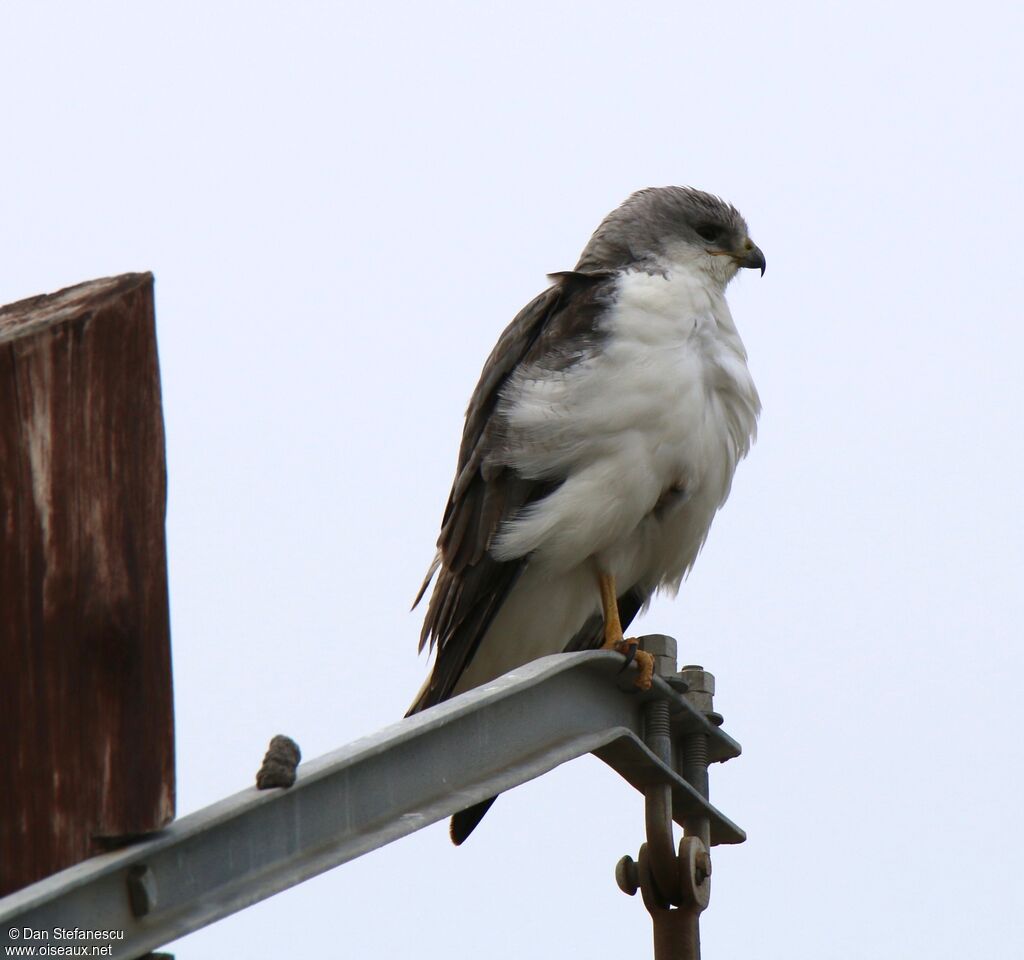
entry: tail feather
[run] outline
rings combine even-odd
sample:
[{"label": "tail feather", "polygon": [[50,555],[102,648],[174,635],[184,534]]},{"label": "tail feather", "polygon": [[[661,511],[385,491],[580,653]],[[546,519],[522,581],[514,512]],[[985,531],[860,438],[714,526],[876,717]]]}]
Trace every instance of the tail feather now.
[{"label": "tail feather", "polygon": [[474,805],[453,815],[450,822],[450,839],[457,846],[462,844],[468,837],[480,822],[497,798],[493,797]]},{"label": "tail feather", "polygon": [[[451,817],[449,833],[452,842],[457,846],[462,844],[476,828],[498,797],[492,797],[456,813]],[[600,615],[595,615],[586,622],[565,648],[567,652],[596,648],[600,646],[603,634],[603,622]],[[651,593],[637,586],[619,598],[618,602],[620,617],[623,627],[628,627],[649,599]],[[411,715],[431,705],[435,700],[430,696],[429,677],[406,715]]]},{"label": "tail feather", "polygon": [[[418,606],[441,564],[442,560],[441,552],[437,551],[429,567],[413,603],[411,609],[415,609]],[[419,645],[422,649],[423,644]]]}]

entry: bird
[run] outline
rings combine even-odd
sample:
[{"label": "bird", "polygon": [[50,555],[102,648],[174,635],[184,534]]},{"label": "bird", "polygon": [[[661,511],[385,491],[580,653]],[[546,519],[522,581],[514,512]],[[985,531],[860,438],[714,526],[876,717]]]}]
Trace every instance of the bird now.
[{"label": "bird", "polygon": [[[433,583],[418,646],[437,652],[429,674],[406,716],[413,715],[547,654],[605,648],[637,659],[637,687],[650,687],[653,661],[622,633],[660,590],[675,594],[698,556],[716,514],[729,496],[735,469],[754,443],[761,406],[743,343],[725,298],[726,285],[745,267],[765,273],[766,261],[738,210],[713,194],[680,185],[639,189],[602,220],[572,270],[549,274],[550,285],[515,315],[488,357],[467,408],[454,481],[444,510],[436,553],[414,603],[415,608]],[[494,801],[492,797],[452,816],[450,837],[457,846],[467,838]]]}]

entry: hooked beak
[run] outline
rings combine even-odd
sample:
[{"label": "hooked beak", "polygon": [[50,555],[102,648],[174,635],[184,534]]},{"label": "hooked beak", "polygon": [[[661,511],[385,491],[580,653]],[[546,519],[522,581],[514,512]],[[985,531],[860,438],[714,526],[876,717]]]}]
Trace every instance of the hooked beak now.
[{"label": "hooked beak", "polygon": [[738,265],[743,268],[759,269],[762,276],[764,275],[766,267],[766,263],[764,255],[758,247],[748,240],[746,243],[746,249],[743,255],[736,257]]}]

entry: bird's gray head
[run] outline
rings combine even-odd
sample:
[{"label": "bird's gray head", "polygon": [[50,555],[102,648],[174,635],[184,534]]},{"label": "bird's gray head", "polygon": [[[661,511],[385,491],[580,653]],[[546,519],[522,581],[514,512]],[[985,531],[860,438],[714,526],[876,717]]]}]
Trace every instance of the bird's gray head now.
[{"label": "bird's gray head", "polygon": [[750,239],[745,221],[736,209],[715,196],[687,187],[671,186],[639,190],[606,217],[591,237],[576,267],[579,272],[615,271],[634,268],[652,273],[670,273],[675,269],[687,267],[701,270],[725,285],[741,267],[759,268],[764,274],[766,258]]}]

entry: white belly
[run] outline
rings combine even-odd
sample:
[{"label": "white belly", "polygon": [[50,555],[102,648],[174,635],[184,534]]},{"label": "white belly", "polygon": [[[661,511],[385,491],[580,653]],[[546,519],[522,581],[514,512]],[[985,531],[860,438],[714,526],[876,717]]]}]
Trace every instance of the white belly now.
[{"label": "white belly", "polygon": [[750,447],[760,403],[746,365],[746,355],[723,297],[690,276],[657,277],[627,273],[620,279],[618,300],[609,311],[602,348],[594,356],[556,375],[542,368],[518,371],[506,390],[502,412],[511,426],[507,462],[527,477],[566,477],[559,488],[506,525],[491,550],[502,561],[530,555],[530,564],[496,618],[457,689],[467,689],[538,656],[561,651],[586,619],[598,610],[597,570],[615,574],[620,595],[638,583],[648,594],[659,587],[677,588],[702,547],[713,517],[728,495],[736,465]]}]

